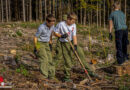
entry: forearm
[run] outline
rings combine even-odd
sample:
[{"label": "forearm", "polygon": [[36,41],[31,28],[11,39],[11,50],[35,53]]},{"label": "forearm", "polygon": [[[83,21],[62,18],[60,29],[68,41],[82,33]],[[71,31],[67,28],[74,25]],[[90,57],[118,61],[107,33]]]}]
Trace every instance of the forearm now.
[{"label": "forearm", "polygon": [[54,32],[54,34],[55,36],[60,38],[62,36],[59,34]]},{"label": "forearm", "polygon": [[36,46],[37,42],[37,37],[34,37],[34,46]]},{"label": "forearm", "polygon": [[112,33],[113,25],[112,20],[110,20],[109,23],[109,33]]},{"label": "forearm", "polygon": [[73,36],[73,41],[74,45],[77,45],[77,36]]},{"label": "forearm", "polygon": [[52,44],[52,35],[54,34],[51,34],[49,44]]}]

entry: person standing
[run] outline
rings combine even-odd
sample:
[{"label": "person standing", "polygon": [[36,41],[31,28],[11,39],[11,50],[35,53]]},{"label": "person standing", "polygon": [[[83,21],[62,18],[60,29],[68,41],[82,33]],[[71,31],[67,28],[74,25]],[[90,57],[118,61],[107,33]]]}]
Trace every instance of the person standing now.
[{"label": "person standing", "polygon": [[115,37],[116,47],[117,53],[116,51],[116,56],[118,64],[122,65],[125,61],[126,60],[128,60],[127,47],[129,41],[128,40],[128,32],[126,23],[126,19],[125,14],[121,11],[120,10],[120,3],[117,1],[116,1],[113,6],[114,7],[114,11],[110,14],[109,21],[109,38],[111,41],[113,37],[112,34],[112,29],[114,25],[115,33]]},{"label": "person standing", "polygon": [[59,53],[60,53],[62,54],[58,54],[58,58],[59,56],[61,60],[61,57],[64,61],[64,70],[65,76],[64,81],[67,82],[71,82],[72,80],[70,78],[71,74],[70,74],[73,62],[74,51],[73,51],[69,42],[67,39],[67,38],[72,42],[74,46],[74,50],[77,51],[78,54],[82,62],[85,66],[85,67],[88,71],[89,74],[93,76],[97,76],[96,75],[93,71],[89,64],[86,61],[84,53],[81,47],[78,46],[76,33],[76,25],[75,23],[77,19],[77,17],[75,13],[71,13],[67,15],[67,20],[63,21],[60,22],[60,24],[59,22],[55,28],[54,32],[55,36],[59,37],[59,43],[58,47]]},{"label": "person standing", "polygon": [[52,60],[52,53],[51,55],[52,47],[52,34],[54,29],[55,17],[51,14],[49,14],[46,18],[46,22],[45,22],[39,26],[34,38],[34,43],[35,49],[37,53],[38,58],[40,62],[40,68],[41,72],[45,78],[53,78],[55,75],[55,67]]}]

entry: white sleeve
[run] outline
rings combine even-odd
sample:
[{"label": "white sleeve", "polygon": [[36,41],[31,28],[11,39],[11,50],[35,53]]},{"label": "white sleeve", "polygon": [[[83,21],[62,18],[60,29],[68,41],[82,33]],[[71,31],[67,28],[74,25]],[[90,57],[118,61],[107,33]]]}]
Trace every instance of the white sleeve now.
[{"label": "white sleeve", "polygon": [[73,36],[76,36],[76,25],[74,25]]},{"label": "white sleeve", "polygon": [[69,32],[67,26],[63,25],[61,25],[61,34],[64,34]]}]

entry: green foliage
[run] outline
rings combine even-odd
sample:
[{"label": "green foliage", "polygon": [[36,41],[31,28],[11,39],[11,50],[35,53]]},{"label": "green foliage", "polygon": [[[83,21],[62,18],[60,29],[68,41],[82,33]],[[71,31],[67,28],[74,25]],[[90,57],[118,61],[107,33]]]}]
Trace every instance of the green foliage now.
[{"label": "green foliage", "polygon": [[16,33],[17,35],[21,37],[23,35],[21,30],[17,30]]},{"label": "green foliage", "polygon": [[26,22],[24,23],[25,22],[21,23],[18,25],[24,28],[36,28],[42,23],[40,22]]},{"label": "green foliage", "polygon": [[16,64],[17,63],[21,60],[21,55],[20,55],[17,53],[15,57]]},{"label": "green foliage", "polygon": [[108,0],[107,1],[108,8],[110,8],[110,1]]},{"label": "green foliage", "polygon": [[85,36],[86,36],[90,33],[87,31],[80,30],[79,29],[78,34]]},{"label": "green foliage", "polygon": [[16,68],[16,72],[19,73],[22,71],[18,68],[17,70]]},{"label": "green foliage", "polygon": [[16,69],[17,74],[18,73],[21,73],[22,75],[27,76],[29,75],[29,73],[25,67],[24,65],[20,65],[20,67]]},{"label": "green foliage", "polygon": [[[97,8],[96,2],[97,4],[97,1],[100,5],[102,2],[102,0],[80,0],[78,4],[77,6],[76,4],[76,9],[74,10],[78,10],[82,8],[86,8],[87,11],[95,10],[96,12]],[[92,1],[92,5],[91,3]]]},{"label": "green foliage", "polygon": [[105,76],[105,79],[110,80],[113,78],[109,76]]},{"label": "green foliage", "polygon": [[120,85],[119,88],[119,90],[129,90],[129,87],[124,85]]}]

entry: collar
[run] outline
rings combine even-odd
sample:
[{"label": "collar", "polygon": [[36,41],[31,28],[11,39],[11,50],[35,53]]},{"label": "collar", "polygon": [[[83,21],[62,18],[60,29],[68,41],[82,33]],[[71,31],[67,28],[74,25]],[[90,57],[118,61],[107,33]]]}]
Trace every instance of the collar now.
[{"label": "collar", "polygon": [[52,26],[49,28],[46,24],[46,22],[43,23],[43,24],[45,27],[45,29],[50,30],[52,30],[50,29],[54,26]]}]

